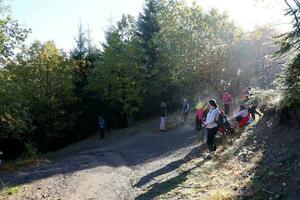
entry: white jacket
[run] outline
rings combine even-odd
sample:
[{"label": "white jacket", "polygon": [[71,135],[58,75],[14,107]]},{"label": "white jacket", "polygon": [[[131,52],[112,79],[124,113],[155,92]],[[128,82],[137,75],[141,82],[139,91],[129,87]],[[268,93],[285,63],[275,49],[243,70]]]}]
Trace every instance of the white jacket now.
[{"label": "white jacket", "polygon": [[207,115],[205,123],[207,129],[208,127],[209,129],[217,127],[217,125],[216,121],[219,114],[219,112],[218,108],[212,108]]}]

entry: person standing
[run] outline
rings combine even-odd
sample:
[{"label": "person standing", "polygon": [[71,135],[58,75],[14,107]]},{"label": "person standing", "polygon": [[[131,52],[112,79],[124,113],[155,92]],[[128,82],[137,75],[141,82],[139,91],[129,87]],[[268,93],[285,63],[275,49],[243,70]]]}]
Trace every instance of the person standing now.
[{"label": "person standing", "polygon": [[105,121],[102,115],[99,115],[98,119],[99,121],[100,136],[101,140],[102,139],[104,138],[105,130]]},{"label": "person standing", "polygon": [[162,102],[160,106],[160,131],[166,131],[166,118],[167,114],[166,103],[164,102]]},{"label": "person standing", "polygon": [[232,102],[232,97],[230,93],[226,91],[224,94],[222,99],[224,107],[225,115],[229,115],[230,113],[230,105]]},{"label": "person standing", "polygon": [[2,163],[2,157],[3,153],[4,152],[0,151],[0,166]]},{"label": "person standing", "polygon": [[185,124],[188,120],[188,115],[190,107],[188,101],[185,99],[183,99],[183,103],[182,110],[183,120]]},{"label": "person standing", "polygon": [[218,129],[217,121],[219,114],[218,106],[215,100],[214,99],[210,99],[208,103],[210,109],[207,115],[206,121],[205,122],[205,126],[207,130],[207,145],[210,151],[216,151],[216,148],[215,137],[217,133]]},{"label": "person standing", "polygon": [[202,131],[201,130],[201,129],[203,121],[204,114],[205,104],[201,99],[200,97],[196,106],[196,130]]}]

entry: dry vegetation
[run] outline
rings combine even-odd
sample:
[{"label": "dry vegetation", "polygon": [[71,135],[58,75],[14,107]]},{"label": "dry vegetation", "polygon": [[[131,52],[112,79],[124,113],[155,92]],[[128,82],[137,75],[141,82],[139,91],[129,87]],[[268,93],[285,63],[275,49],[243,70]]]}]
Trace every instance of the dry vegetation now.
[{"label": "dry vegetation", "polygon": [[[241,130],[235,135],[222,138],[222,143],[211,159],[205,159],[205,153],[201,155],[196,155],[194,159],[178,168],[176,172],[177,176],[167,180],[160,180],[161,187],[151,186],[144,191],[148,194],[150,198],[155,197],[155,199],[210,199],[222,200],[229,199],[238,199],[241,195],[241,189],[247,186],[255,177],[253,172],[257,165],[261,161],[263,154],[258,151],[254,151],[253,147],[245,145],[249,140],[255,140],[255,136],[253,133],[254,123],[245,130]],[[253,195],[243,192],[244,196]],[[157,188],[164,188],[161,190]]]}]

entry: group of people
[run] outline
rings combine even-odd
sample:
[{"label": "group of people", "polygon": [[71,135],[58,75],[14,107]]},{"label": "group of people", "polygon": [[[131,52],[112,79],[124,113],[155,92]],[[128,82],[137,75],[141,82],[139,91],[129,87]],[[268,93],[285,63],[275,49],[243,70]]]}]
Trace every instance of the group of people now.
[{"label": "group of people", "polygon": [[[160,131],[162,132],[166,131],[166,119],[167,113],[166,102],[162,101],[160,107]],[[190,106],[187,100],[184,97],[182,107],[182,113],[181,111],[183,122],[187,124],[189,111],[190,110]]]},{"label": "group of people", "polygon": [[[246,106],[246,102],[250,99],[250,88],[246,88],[243,92],[243,96],[242,103],[238,112],[233,116],[237,122],[237,126],[231,126],[229,122],[226,117],[231,115],[231,107],[233,103],[233,99],[231,94],[227,91],[225,91],[222,97],[222,101],[224,109],[224,111],[219,107],[215,99],[211,99],[207,101],[200,99],[196,105],[196,125],[195,129],[199,131],[204,129],[205,141],[210,151],[216,151],[216,146],[215,137],[218,131],[226,131],[226,127],[230,132],[231,130],[234,132],[231,127],[239,127],[244,125],[256,119],[256,113],[261,117],[261,113],[257,111],[257,105],[253,104]],[[160,108],[160,115],[161,119],[160,124],[160,131],[166,131],[166,118],[167,114],[166,103],[162,101]],[[183,99],[182,110],[182,115],[183,121],[185,124],[188,120],[188,117],[190,106],[187,99]],[[226,124],[229,126],[224,126]]]}]

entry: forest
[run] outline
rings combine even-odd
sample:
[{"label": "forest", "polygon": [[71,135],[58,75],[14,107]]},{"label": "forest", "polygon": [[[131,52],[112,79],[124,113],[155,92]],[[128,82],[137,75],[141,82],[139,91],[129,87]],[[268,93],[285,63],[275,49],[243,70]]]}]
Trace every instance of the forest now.
[{"label": "forest", "polygon": [[231,20],[228,13],[223,13],[215,9],[205,12],[201,6],[196,3],[189,5],[183,1],[147,0],[143,10],[137,18],[124,14],[118,22],[107,27],[105,33],[105,40],[100,47],[93,46],[93,40],[88,33],[86,25],[79,22],[73,49],[69,52],[59,49],[53,41],[42,42],[36,41],[29,46],[24,44],[31,30],[21,25],[16,19],[12,18],[8,6],[1,0],[0,5],[0,150],[4,152],[4,159],[15,159],[21,156],[25,157],[30,151],[45,152],[53,151],[85,138],[98,131],[98,118],[100,114],[104,116],[110,130],[131,126],[138,121],[159,115],[159,106],[162,101],[167,102],[168,111],[176,111],[180,108],[183,98],[188,98],[190,102],[195,102],[199,96],[220,99],[225,89],[238,98],[242,88],[250,86],[264,90],[272,89],[282,93],[282,98],[277,110],[283,121],[291,119],[290,110],[300,107],[300,36],[300,2],[290,3],[285,15],[293,17],[293,28],[290,32],[282,34],[268,26],[258,27],[253,31],[245,31]]}]

